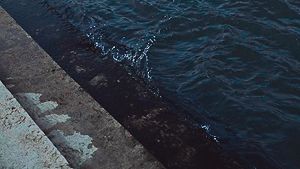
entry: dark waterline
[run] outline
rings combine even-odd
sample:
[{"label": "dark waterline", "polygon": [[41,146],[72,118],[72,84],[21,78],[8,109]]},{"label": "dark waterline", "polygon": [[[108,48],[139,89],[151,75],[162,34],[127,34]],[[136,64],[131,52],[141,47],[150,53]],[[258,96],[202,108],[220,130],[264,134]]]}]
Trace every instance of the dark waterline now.
[{"label": "dark waterline", "polygon": [[[160,90],[160,94],[167,97],[175,104],[188,110],[198,124],[209,126],[209,132],[217,137],[228,150],[235,151],[243,158],[249,160],[249,166],[253,168],[272,168],[265,163],[272,163],[279,168],[299,168],[300,136],[299,98],[300,94],[300,66],[299,62],[300,44],[300,5],[295,1],[225,1],[221,2],[199,1],[131,1],[122,2],[114,1],[43,1],[90,38],[98,48],[102,49],[102,55],[111,57],[136,73],[150,84],[155,86]],[[84,59],[74,65],[81,66]],[[83,74],[80,78],[91,78]]]}]

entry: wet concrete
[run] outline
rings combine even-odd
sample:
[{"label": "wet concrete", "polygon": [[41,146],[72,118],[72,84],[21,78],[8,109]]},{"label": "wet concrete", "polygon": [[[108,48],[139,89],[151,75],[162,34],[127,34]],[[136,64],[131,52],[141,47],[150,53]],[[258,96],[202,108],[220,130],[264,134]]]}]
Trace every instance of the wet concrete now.
[{"label": "wet concrete", "polygon": [[68,161],[72,167],[76,168],[127,169],[153,169],[164,168],[154,157],[145,150],[145,148],[101,106],[58,66],[51,58],[13,19],[0,7],[0,78],[9,89],[17,98],[20,103]]}]

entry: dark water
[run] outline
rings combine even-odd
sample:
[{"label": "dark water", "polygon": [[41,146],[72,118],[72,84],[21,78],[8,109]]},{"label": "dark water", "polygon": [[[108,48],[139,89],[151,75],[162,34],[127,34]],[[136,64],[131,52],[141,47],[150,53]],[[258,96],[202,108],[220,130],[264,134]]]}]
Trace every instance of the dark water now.
[{"label": "dark water", "polygon": [[230,0],[219,1],[205,0],[200,1],[182,0],[163,0],[159,1],[151,0],[130,0],[126,1],[106,0],[44,0],[44,2],[60,14],[90,38],[98,48],[102,49],[102,54],[126,65],[130,71],[139,75],[162,95],[167,97],[176,104],[186,108],[201,125],[205,125],[210,133],[215,136],[227,148],[237,152],[243,158],[251,161],[252,168],[261,168],[259,158],[274,164],[280,168],[288,168],[295,169],[300,168],[300,25],[300,2],[293,0],[244,0],[240,1]]}]

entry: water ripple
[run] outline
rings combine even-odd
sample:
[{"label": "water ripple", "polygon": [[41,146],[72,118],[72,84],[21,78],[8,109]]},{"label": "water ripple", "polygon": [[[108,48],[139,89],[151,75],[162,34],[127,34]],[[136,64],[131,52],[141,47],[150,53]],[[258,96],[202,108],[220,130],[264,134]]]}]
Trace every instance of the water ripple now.
[{"label": "water ripple", "polygon": [[300,15],[300,2],[295,0],[225,0],[221,1],[205,0],[131,0],[125,1],[111,0],[42,0],[89,37],[96,47],[101,49],[103,55],[123,64],[147,81],[156,85],[164,96],[188,109],[195,118],[199,118],[199,124],[208,124],[211,135],[217,135],[220,140],[226,141],[227,148],[236,151],[244,158],[248,160],[250,166],[258,168],[267,168],[265,163],[270,163],[283,168],[300,168],[300,164],[296,155],[300,150],[299,144],[300,122]]}]

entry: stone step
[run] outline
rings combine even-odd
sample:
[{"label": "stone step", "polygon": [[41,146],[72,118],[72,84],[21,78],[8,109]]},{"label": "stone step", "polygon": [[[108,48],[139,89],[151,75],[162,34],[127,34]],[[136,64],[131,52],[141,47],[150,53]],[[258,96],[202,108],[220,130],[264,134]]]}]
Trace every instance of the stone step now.
[{"label": "stone step", "polygon": [[32,169],[53,168],[61,168],[65,169],[70,168],[68,162],[61,154],[44,133],[37,125],[29,115],[4,85],[0,80],[0,168],[10,168],[19,169],[28,168]]}]

